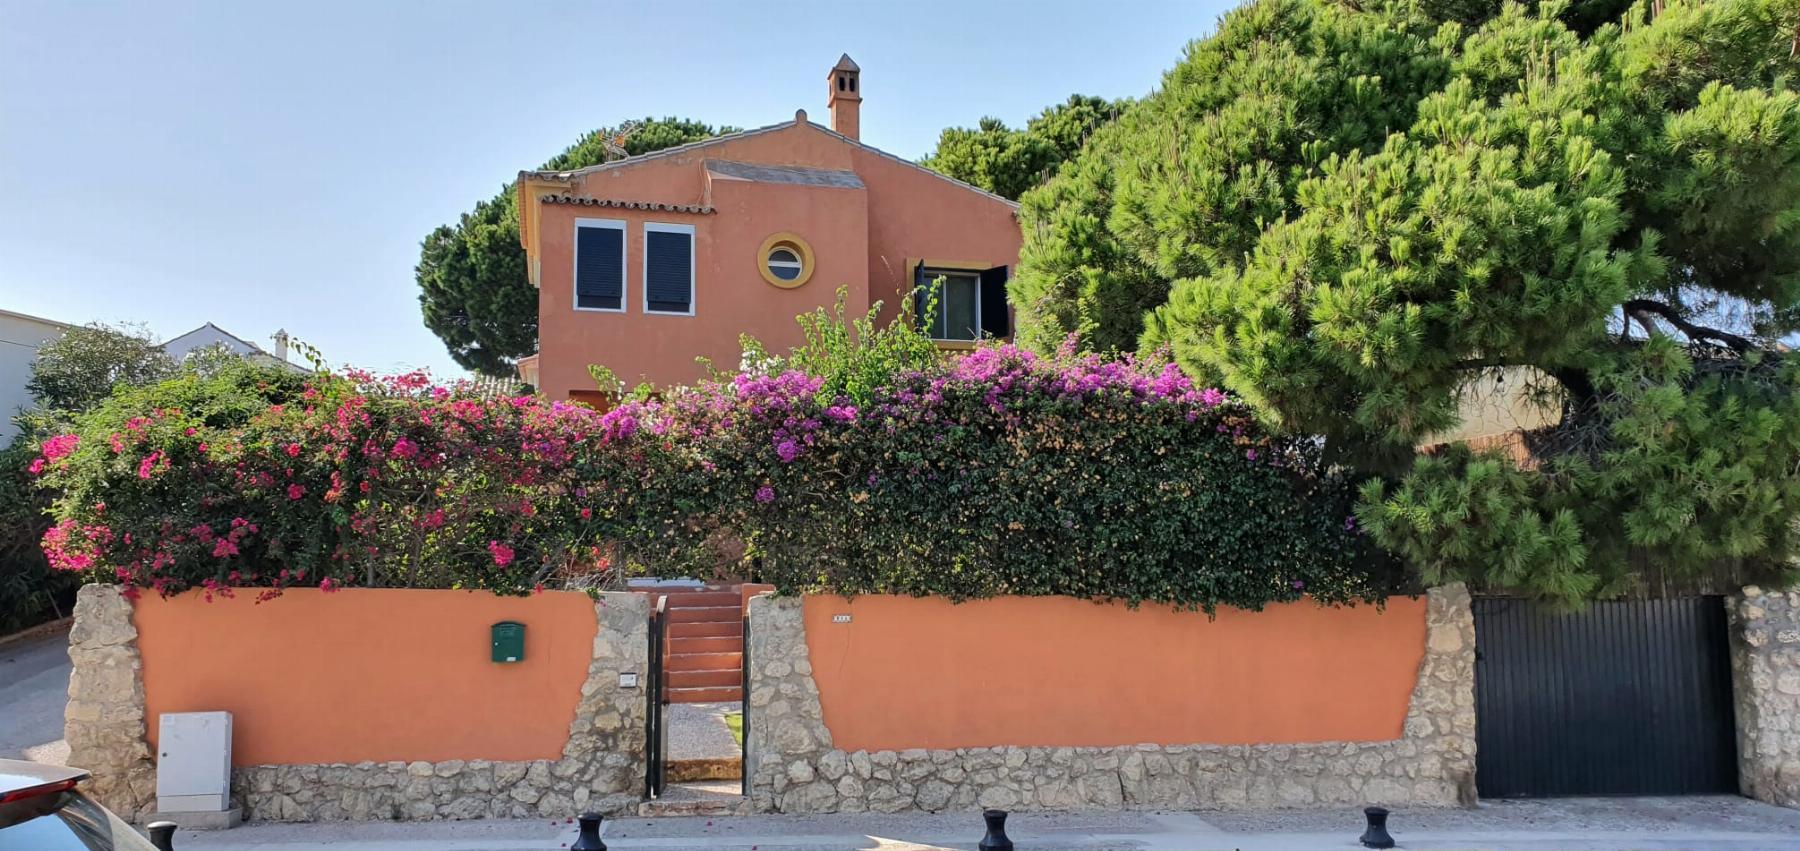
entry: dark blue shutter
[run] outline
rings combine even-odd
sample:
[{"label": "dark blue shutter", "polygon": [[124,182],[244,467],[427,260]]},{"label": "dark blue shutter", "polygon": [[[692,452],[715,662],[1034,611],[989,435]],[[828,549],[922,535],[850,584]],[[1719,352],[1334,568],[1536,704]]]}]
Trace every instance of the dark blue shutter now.
[{"label": "dark blue shutter", "polygon": [[1011,333],[1006,286],[1008,269],[1004,265],[983,271],[980,276],[981,330],[983,336],[991,338],[1007,338]]},{"label": "dark blue shutter", "polygon": [[692,236],[686,233],[646,230],[646,269],[647,309],[653,311],[684,313],[689,312],[692,304]]},{"label": "dark blue shutter", "polygon": [[622,279],[623,229],[585,226],[577,229],[576,291],[578,308],[620,310],[622,305],[624,283]]},{"label": "dark blue shutter", "polygon": [[927,315],[926,310],[929,305],[931,278],[927,276],[925,267],[922,263],[914,267],[914,304],[915,320],[919,329],[929,332],[933,330],[936,317]]}]

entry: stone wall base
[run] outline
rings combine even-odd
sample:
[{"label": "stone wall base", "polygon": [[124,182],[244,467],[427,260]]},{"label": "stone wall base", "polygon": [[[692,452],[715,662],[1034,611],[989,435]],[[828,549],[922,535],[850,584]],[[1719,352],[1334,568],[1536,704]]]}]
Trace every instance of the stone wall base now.
[{"label": "stone wall base", "polygon": [[401,762],[313,765],[270,765],[238,768],[233,771],[233,798],[252,820],[301,822],[320,821],[411,820],[501,818],[571,818],[593,810],[610,816],[634,811],[641,797],[643,766],[627,754],[608,753],[588,768],[569,760]]},{"label": "stone wall base", "polygon": [[1381,804],[1395,806],[1454,806],[1464,802],[1473,777],[1440,759],[1424,758],[1415,743],[1402,742],[1240,746],[1140,746],[1121,748],[1000,748],[859,752],[830,751],[818,757],[759,767],[751,804],[755,811],[797,813],[937,811],[1000,808],[1014,811],[1082,809],[1133,810],[1300,807]]}]

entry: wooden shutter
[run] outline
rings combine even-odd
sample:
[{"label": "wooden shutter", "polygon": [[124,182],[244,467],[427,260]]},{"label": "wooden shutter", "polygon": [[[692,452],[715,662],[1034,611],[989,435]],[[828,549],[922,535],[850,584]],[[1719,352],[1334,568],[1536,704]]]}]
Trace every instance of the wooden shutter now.
[{"label": "wooden shutter", "polygon": [[590,309],[619,310],[623,308],[623,228],[582,226],[577,228],[576,292],[577,307]]},{"label": "wooden shutter", "polygon": [[1008,267],[1000,266],[983,271],[980,275],[981,329],[983,337],[1006,338],[1011,335],[1010,316],[1006,284],[1008,277]]},{"label": "wooden shutter", "polygon": [[680,313],[691,312],[693,291],[692,234],[686,233],[646,229],[646,306],[649,311]]}]

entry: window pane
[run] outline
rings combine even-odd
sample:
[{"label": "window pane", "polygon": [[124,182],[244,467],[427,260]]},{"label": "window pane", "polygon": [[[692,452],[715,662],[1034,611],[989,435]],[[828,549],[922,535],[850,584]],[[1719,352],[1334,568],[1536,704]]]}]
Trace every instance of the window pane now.
[{"label": "window pane", "polygon": [[956,340],[974,340],[978,338],[977,295],[978,287],[976,277],[963,275],[947,275],[941,291],[939,312],[942,318],[939,335],[941,339]]},{"label": "window pane", "polygon": [[798,257],[790,250],[786,248],[777,248],[770,252],[769,259],[772,263],[799,263]]},{"label": "window pane", "polygon": [[769,271],[776,277],[783,280],[794,280],[798,278],[802,270],[801,266],[795,265],[776,265],[772,264]]}]

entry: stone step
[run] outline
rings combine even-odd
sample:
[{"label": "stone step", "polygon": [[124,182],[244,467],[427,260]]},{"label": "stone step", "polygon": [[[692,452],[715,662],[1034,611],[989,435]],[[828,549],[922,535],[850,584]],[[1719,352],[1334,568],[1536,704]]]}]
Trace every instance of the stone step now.
[{"label": "stone step", "polygon": [[704,637],[671,635],[668,643],[670,655],[701,654],[721,653],[726,654],[737,654],[741,660],[742,646],[742,638],[739,634],[731,636],[720,636]]},{"label": "stone step", "polygon": [[[740,787],[727,781],[715,783],[670,784],[659,798],[638,804],[638,815],[642,817],[665,817],[724,816],[748,814],[748,800],[738,792]],[[703,791],[691,791],[697,788]]]},{"label": "stone step", "polygon": [[699,637],[734,637],[741,641],[742,633],[742,623],[738,621],[729,622],[672,622],[667,626],[671,645],[676,639]]},{"label": "stone step", "polygon": [[733,685],[729,687],[721,686],[693,687],[670,687],[667,692],[671,703],[712,703],[741,701],[742,697],[741,685]]},{"label": "stone step", "polygon": [[701,653],[674,652],[675,642],[671,641],[671,651],[667,658],[667,670],[672,672],[688,671],[742,670],[742,654],[729,652]]},{"label": "stone step", "polygon": [[736,606],[695,606],[693,607],[670,607],[667,612],[670,623],[724,623],[741,624],[743,618],[742,611]]}]

